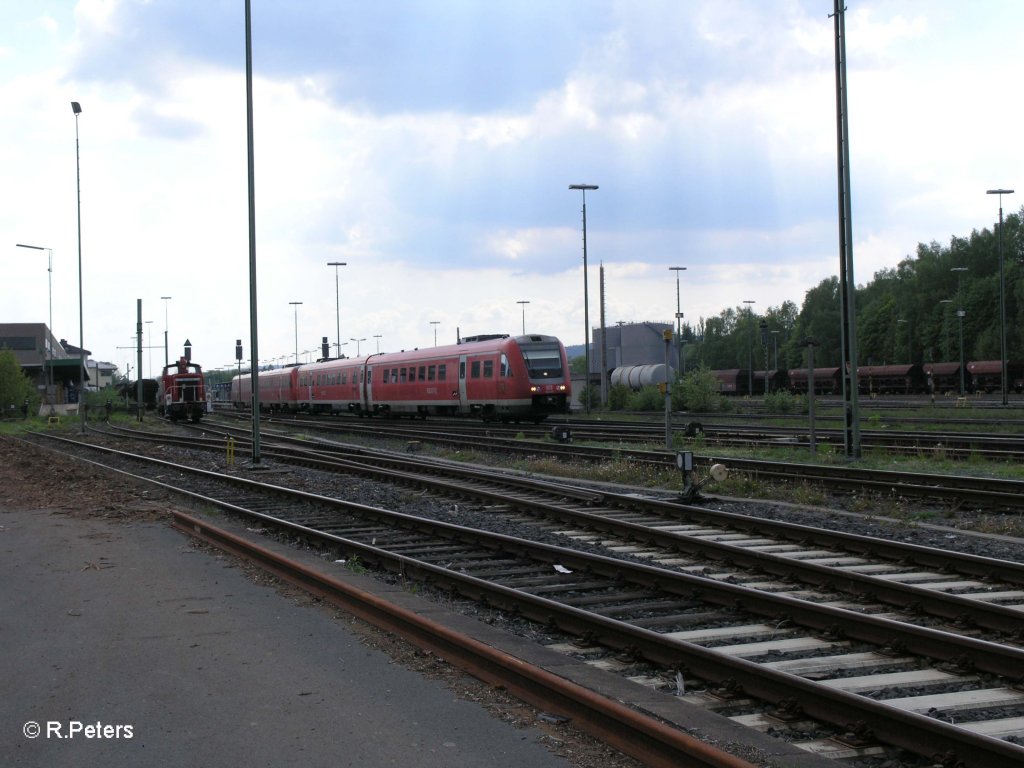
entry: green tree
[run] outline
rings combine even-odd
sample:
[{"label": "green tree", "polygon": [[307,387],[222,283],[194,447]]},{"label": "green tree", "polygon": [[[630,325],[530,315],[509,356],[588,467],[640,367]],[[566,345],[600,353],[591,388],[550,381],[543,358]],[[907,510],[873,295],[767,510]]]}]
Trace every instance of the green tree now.
[{"label": "green tree", "polygon": [[672,409],[677,410],[688,410],[700,412],[715,412],[723,409],[723,399],[720,392],[718,379],[714,376],[709,367],[702,364],[699,368],[690,371],[678,382],[672,388]]},{"label": "green tree", "polygon": [[37,414],[40,398],[31,381],[23,372],[12,350],[5,348],[0,351],[0,406],[3,410],[3,416],[21,415],[24,404],[28,402],[29,413]]}]

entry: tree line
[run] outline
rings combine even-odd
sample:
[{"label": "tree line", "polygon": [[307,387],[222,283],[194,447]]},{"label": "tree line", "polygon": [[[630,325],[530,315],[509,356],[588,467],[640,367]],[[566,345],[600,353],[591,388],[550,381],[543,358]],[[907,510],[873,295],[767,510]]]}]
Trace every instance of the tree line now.
[{"label": "tree line", "polygon": [[[963,237],[952,237],[948,245],[919,243],[916,253],[901,260],[897,266],[876,272],[869,283],[855,287],[857,353],[859,365],[876,365],[959,361],[961,317],[957,313],[962,308],[964,360],[999,360],[1001,331],[999,291],[1000,253],[998,225]],[[807,292],[800,309],[790,300],[759,314],[747,306],[724,309],[717,317],[702,318],[695,324],[682,327],[687,367],[703,365],[711,369],[765,369],[806,367],[806,338],[815,339],[815,366],[841,365],[840,286],[838,277],[829,277]],[[1024,361],[1024,234],[1021,224],[1024,207],[1004,219],[1002,238],[1007,352],[1010,361]]]}]

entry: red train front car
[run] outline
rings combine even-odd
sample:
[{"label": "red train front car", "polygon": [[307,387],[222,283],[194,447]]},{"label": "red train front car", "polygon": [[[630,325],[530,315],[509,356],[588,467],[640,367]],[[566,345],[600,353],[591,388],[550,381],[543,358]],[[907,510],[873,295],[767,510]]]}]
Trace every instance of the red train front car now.
[{"label": "red train front car", "polygon": [[177,362],[164,367],[159,383],[157,408],[160,415],[175,421],[182,419],[189,419],[193,422],[199,422],[206,408],[206,398],[204,378],[201,367],[182,356]]}]

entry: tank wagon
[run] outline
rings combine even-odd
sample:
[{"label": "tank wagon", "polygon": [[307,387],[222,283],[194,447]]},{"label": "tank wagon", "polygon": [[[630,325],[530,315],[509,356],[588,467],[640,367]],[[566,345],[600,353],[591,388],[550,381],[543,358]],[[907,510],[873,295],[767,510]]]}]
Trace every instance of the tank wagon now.
[{"label": "tank wagon", "polygon": [[[458,344],[362,357],[327,360],[259,373],[260,409],[389,416],[463,415],[502,421],[532,420],[538,423],[549,415],[568,413],[571,394],[569,369],[564,346],[554,336],[536,335],[509,336],[504,334],[463,338]],[[233,381],[232,393],[241,405],[252,401],[251,375],[244,374]]]},{"label": "tank wagon", "polygon": [[622,385],[632,390],[637,390],[650,386],[656,386],[667,382],[666,369],[665,364],[650,364],[646,365],[622,366],[612,369],[609,380],[612,386]]},{"label": "tank wagon", "polygon": [[201,366],[190,361],[186,357],[182,357],[176,362],[164,367],[159,382],[159,388],[157,400],[158,414],[174,421],[187,418],[194,422],[200,421],[206,406],[205,385]]}]

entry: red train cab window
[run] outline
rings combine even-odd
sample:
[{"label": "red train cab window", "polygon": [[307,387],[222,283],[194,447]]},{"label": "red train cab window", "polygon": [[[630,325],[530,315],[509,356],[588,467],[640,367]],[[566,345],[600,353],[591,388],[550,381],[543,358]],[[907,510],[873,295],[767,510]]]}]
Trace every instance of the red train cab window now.
[{"label": "red train cab window", "polygon": [[503,352],[500,357],[500,363],[499,376],[503,378],[510,377],[513,375],[506,355]]}]

